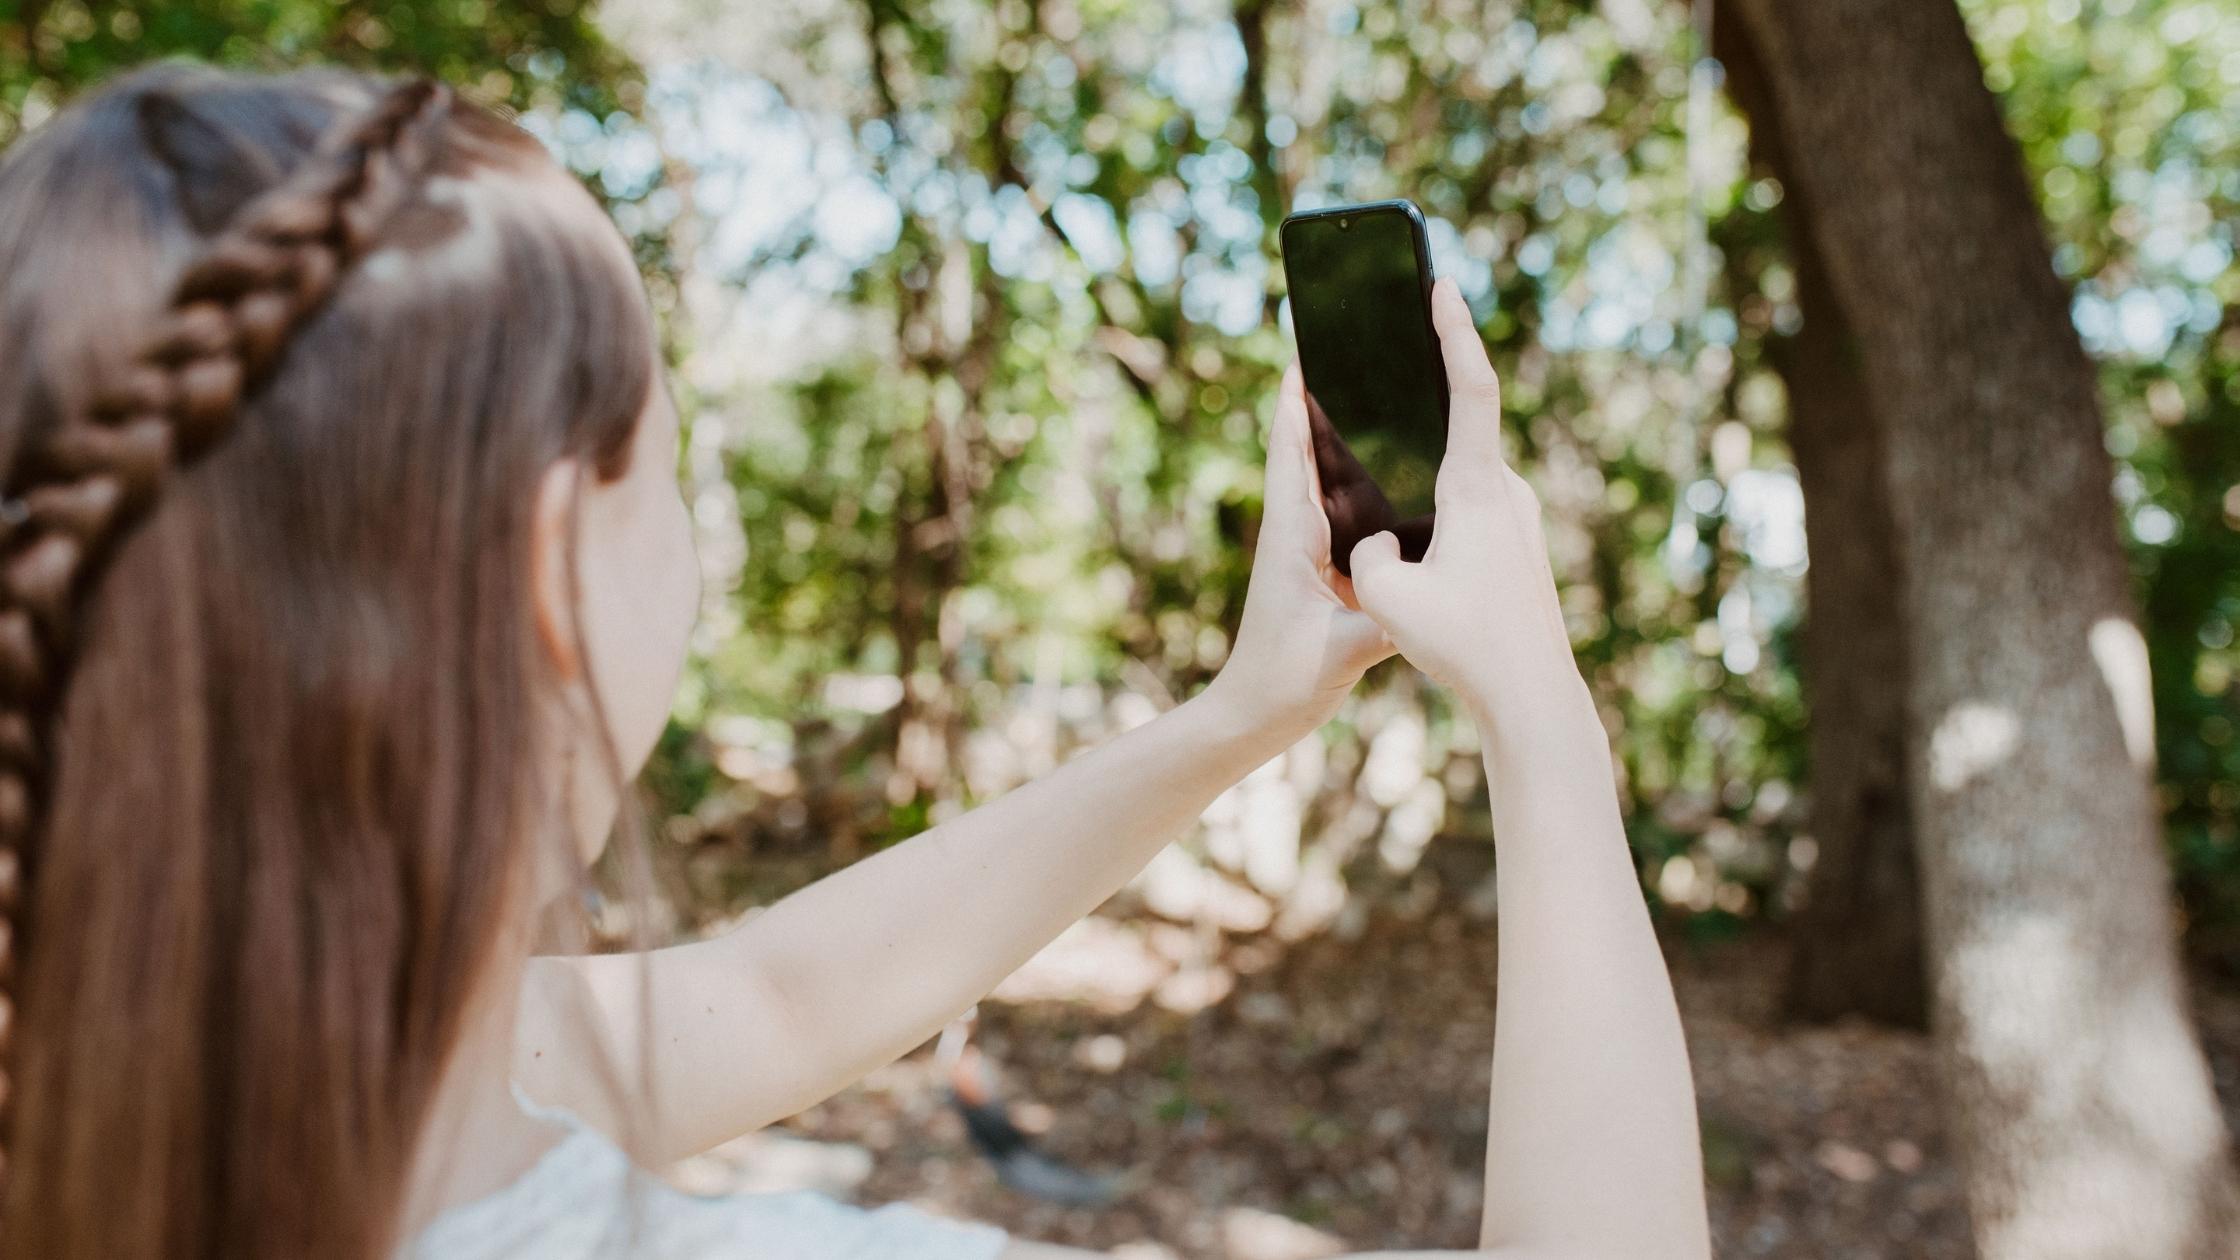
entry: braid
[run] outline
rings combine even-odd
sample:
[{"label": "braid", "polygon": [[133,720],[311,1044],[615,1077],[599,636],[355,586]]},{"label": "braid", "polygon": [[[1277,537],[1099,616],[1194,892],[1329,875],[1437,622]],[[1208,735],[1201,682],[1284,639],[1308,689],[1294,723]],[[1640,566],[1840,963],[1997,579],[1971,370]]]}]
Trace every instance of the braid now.
[{"label": "braid", "polygon": [[0,508],[0,1177],[5,1175],[16,1001],[28,884],[36,877],[42,813],[51,783],[51,723],[60,708],[75,647],[73,619],[122,540],[151,507],[169,470],[196,460],[229,432],[244,397],[268,378],[290,336],[328,301],[342,272],[368,250],[429,169],[451,94],[422,79],[391,89],[368,113],[337,131],[303,167],[245,206],[182,275],[149,340],[50,435],[21,452]]}]

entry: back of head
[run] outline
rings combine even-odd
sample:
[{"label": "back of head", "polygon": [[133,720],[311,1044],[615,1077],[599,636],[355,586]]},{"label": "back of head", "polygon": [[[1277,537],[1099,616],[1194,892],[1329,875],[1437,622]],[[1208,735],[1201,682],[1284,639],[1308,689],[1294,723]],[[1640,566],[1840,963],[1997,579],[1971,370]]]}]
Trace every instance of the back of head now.
[{"label": "back of head", "polygon": [[652,382],[651,332],[626,251],[587,197],[518,129],[434,87],[323,73],[256,79],[173,65],[131,75],[63,113],[0,161],[0,779],[0,903],[12,917],[0,1249],[49,1258],[373,1256],[390,1248],[410,1158],[439,1075],[554,793],[537,781],[552,679],[535,646],[528,577],[536,480],[563,458],[618,476]]}]

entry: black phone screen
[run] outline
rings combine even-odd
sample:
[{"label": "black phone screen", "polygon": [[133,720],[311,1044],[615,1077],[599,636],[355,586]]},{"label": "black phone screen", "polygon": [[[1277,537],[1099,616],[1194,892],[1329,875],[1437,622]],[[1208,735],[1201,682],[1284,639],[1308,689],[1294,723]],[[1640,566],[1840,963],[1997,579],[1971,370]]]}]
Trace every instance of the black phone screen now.
[{"label": "black phone screen", "polygon": [[1429,311],[1430,269],[1420,220],[1405,203],[1380,203],[1293,216],[1282,227],[1282,246],[1292,319],[1307,391],[1403,519],[1429,514],[1447,427],[1446,381]]}]

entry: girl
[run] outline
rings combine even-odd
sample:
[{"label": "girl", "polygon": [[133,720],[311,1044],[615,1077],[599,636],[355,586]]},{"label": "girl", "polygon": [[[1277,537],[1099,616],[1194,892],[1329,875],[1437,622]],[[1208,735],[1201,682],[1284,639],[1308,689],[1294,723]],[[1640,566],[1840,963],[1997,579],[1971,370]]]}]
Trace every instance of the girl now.
[{"label": "girl", "polygon": [[1423,564],[1403,563],[1389,533],[1355,549],[1351,582],[1334,573],[1300,384],[1287,378],[1269,442],[1265,525],[1231,662],[1201,695],[1022,790],[841,872],[717,939],[642,955],[586,957],[547,950],[665,717],[697,595],[687,518],[673,473],[676,424],[630,254],[591,201],[523,132],[435,86],[325,73],[250,79],[173,65],[132,75],[53,120],[0,163],[0,898],[10,917],[1,1245],[15,1258],[590,1256],[1046,1258],[1067,1254],[893,1208],[866,1215],[810,1196],[690,1199],[630,1170],[697,1151],[795,1112],[921,1042],[1123,883],[1222,790],[1327,719],[1366,667],[1397,649],[1460,695],[1482,727],[1500,842],[1501,1019],[1493,1071],[1483,1253],[1520,1257],[1701,1257],[1707,1249],[1690,1084],[1674,1006],[1620,831],[1601,732],[1567,648],[1530,491],[1499,459],[1497,382],[1451,283],[1435,299],[1454,402],[1437,540]]}]

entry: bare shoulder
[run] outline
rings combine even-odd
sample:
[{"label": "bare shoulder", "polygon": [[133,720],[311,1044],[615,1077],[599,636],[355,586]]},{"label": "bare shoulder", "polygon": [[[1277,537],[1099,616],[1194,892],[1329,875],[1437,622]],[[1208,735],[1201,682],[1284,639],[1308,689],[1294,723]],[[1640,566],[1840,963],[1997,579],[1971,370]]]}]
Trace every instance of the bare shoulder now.
[{"label": "bare shoulder", "polygon": [[594,996],[572,959],[533,957],[522,974],[511,1069],[514,1081],[536,1102],[569,1110],[592,1126],[610,1134],[624,1131],[624,1100],[613,1083],[621,1078],[606,1057],[614,1051],[600,1029]]}]

